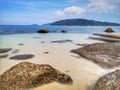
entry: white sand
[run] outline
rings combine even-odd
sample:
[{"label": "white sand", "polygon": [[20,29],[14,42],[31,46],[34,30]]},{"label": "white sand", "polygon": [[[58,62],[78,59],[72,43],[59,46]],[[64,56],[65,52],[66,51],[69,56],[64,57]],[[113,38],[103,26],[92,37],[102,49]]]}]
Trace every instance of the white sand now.
[{"label": "white sand", "polygon": [[[88,39],[88,36],[90,35],[84,34],[50,34],[46,35],[32,34],[26,35],[26,34],[24,35],[6,35],[0,36],[0,39],[2,43],[0,46],[0,47],[5,48],[7,47],[20,50],[19,52],[15,54],[11,54],[11,52],[9,52],[9,56],[7,59],[0,59],[0,75],[12,66],[20,62],[28,61],[30,62],[42,64],[48,64],[52,66],[62,72],[67,74],[72,77],[73,81],[73,84],[71,85],[63,85],[55,82],[50,84],[44,85],[34,89],[32,90],[91,90],[97,79],[101,76],[112,70],[107,70],[102,68],[98,65],[79,56],[75,54],[70,52],[70,50],[82,47],[80,46],[75,45],[75,43],[82,43],[80,44],[89,43],[93,43],[98,41]],[[9,60],[9,57],[19,54],[34,54],[35,56],[34,58],[27,60]],[[73,43],[66,43],[62,44],[54,43],[50,43],[50,41],[57,40],[62,40],[64,39],[68,39],[73,40]],[[43,38],[41,38],[33,39],[34,36],[38,37],[39,36]],[[21,46],[17,45],[20,43],[22,43],[25,45]],[[44,54],[44,52],[49,52],[49,54]],[[40,43],[41,41],[45,41],[45,43]]]}]

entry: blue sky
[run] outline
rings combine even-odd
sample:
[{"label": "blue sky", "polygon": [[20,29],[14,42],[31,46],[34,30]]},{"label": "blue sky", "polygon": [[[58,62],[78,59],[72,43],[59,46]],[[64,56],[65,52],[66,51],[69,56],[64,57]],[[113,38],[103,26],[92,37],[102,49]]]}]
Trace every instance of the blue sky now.
[{"label": "blue sky", "polygon": [[120,0],[0,0],[0,24],[13,24],[11,25],[18,24],[16,25],[24,24],[22,25],[28,24],[26,25],[33,24],[41,24],[48,23],[63,19],[80,18],[95,20],[102,21],[115,22],[120,23],[120,11],[119,13],[120,5]]}]

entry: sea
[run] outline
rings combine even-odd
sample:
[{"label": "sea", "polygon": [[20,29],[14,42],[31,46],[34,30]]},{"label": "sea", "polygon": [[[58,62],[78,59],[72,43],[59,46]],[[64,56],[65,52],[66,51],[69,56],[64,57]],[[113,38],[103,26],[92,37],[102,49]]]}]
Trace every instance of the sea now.
[{"label": "sea", "polygon": [[[89,37],[94,37],[93,33],[105,33],[106,28],[110,27],[115,31],[114,33],[120,34],[120,26],[49,26],[29,25],[0,25],[0,49],[3,48],[11,48],[13,49],[9,52],[4,54],[0,54],[1,58],[0,59],[0,75],[2,75],[5,71],[9,69],[13,66],[21,62],[30,62],[38,64],[48,64],[55,68],[56,69],[72,77],[73,83],[72,85],[66,85],[60,84],[56,82],[48,84],[43,85],[39,87],[30,90],[93,90],[95,84],[100,77],[114,70],[112,69],[106,69],[91,61],[71,52],[71,50],[83,47],[85,45],[91,44],[94,43],[102,42],[102,41],[90,39]],[[34,56],[33,58],[25,60],[18,60],[10,59],[10,57],[18,55],[19,55],[23,54],[33,54]],[[46,29],[50,30],[50,33],[44,34],[40,34],[36,32],[41,29]],[[67,30],[67,33],[61,33],[61,30]],[[6,57],[2,57],[2,55],[9,55]],[[57,43],[60,42],[62,41],[65,43]],[[53,42],[58,42],[56,43],[51,43]],[[70,42],[65,42],[65,41],[69,41]],[[45,53],[48,52],[47,54]]]},{"label": "sea", "polygon": [[96,33],[106,33],[104,32],[106,28],[110,27],[114,29],[113,30],[116,32],[114,33],[120,33],[120,26],[57,26],[43,25],[0,25],[0,35],[3,34],[26,34],[24,33],[28,34],[33,33],[37,33],[38,30],[42,29],[46,29],[50,30],[50,33],[60,33],[61,30],[67,30],[67,33],[85,33],[89,34]]}]

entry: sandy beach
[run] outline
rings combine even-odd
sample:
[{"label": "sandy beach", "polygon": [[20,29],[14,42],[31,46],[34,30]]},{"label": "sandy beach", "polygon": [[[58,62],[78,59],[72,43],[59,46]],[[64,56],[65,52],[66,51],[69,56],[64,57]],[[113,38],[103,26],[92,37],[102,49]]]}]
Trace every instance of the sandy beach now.
[{"label": "sandy beach", "polygon": [[[49,33],[51,34],[29,34],[3,35],[0,36],[0,42],[3,44],[0,44],[0,48],[12,48],[12,51],[11,50],[8,54],[10,55],[6,58],[1,58],[0,61],[0,74],[2,74],[8,69],[14,65],[15,65],[18,63],[26,61],[35,63],[40,64],[48,64],[61,71],[62,72],[67,74],[72,77],[73,81],[73,84],[71,85],[65,85],[57,83],[56,82],[48,84],[32,89],[33,90],[92,90],[93,87],[96,82],[97,79],[107,73],[114,70],[115,69],[105,69],[94,63],[90,61],[89,61],[82,57],[78,55],[71,52],[69,52],[73,49],[83,47],[75,44],[89,44],[97,42],[101,42],[87,38],[92,35],[88,34],[62,34],[56,33],[58,34]],[[8,59],[12,56],[18,55],[21,54],[31,54],[35,55],[33,58],[25,60],[16,60]],[[57,43],[53,43],[50,41],[58,41],[61,40],[70,40],[73,42]],[[20,50],[16,53],[13,53],[11,52],[17,49],[18,50]],[[22,43],[22,45],[19,44]]]}]

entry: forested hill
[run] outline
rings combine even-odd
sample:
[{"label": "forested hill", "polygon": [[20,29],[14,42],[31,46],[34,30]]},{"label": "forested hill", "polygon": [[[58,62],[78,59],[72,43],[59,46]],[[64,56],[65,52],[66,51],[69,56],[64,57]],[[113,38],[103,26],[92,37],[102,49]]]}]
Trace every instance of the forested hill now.
[{"label": "forested hill", "polygon": [[51,23],[51,25],[61,26],[65,25],[66,26],[120,26],[120,24],[116,23],[108,22],[104,22],[92,20],[82,19],[65,19],[67,20],[62,20]]}]

